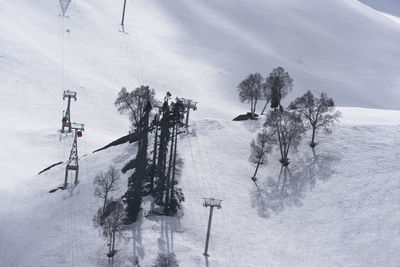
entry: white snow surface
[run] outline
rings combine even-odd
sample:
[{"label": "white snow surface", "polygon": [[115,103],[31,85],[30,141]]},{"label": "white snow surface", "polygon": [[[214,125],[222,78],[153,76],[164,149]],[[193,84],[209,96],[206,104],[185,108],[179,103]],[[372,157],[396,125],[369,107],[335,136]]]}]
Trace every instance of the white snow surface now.
[{"label": "white snow surface", "polygon": [[[112,162],[120,168],[135,155],[135,144],[118,146],[92,155],[93,150],[127,133],[129,126],[127,119],[116,112],[113,102],[122,85],[131,89],[143,83],[156,88],[160,99],[166,91],[199,101],[199,109],[194,113],[190,133],[180,139],[180,152],[186,162],[181,184],[186,198],[180,218],[145,217],[126,233],[126,241],[119,241],[115,266],[132,266],[134,255],[138,256],[143,266],[150,266],[159,251],[174,251],[182,266],[398,266],[400,235],[398,210],[399,194],[399,153],[400,111],[372,109],[377,108],[399,109],[400,99],[400,26],[385,15],[355,0],[251,1],[181,1],[128,1],[124,35],[118,30],[122,1],[74,0],[67,12],[68,18],[61,17],[58,1],[0,0],[0,88],[2,104],[0,111],[0,210],[0,266],[107,266],[105,241],[93,227],[91,220],[101,202],[93,196],[93,177]],[[246,110],[247,106],[238,104],[236,85],[250,72],[260,72],[266,75],[276,66],[284,66],[295,79],[295,87],[287,102],[309,89],[315,92],[326,91],[340,105],[354,108],[339,108],[344,117],[331,136],[321,137],[314,156],[305,139],[298,152],[292,155],[286,193],[273,192],[281,169],[275,153],[269,157],[269,165],[259,173],[259,184],[267,201],[264,207],[250,178],[254,168],[248,163],[249,143],[261,127],[261,122],[230,122],[233,117]],[[50,164],[68,159],[71,137],[60,137],[61,115],[65,105],[61,96],[64,89],[78,90],[78,101],[72,103],[72,121],[86,123],[86,129],[79,145],[81,169],[80,184],[74,189],[48,194],[49,190],[63,183],[65,165],[60,165],[41,175],[35,174]],[[203,252],[208,211],[201,206],[203,197],[223,198],[222,209],[214,212],[210,252],[211,256],[206,263]],[[123,177],[115,196],[122,195],[129,173]]]},{"label": "white snow surface", "polygon": [[[142,266],[150,266],[158,252],[175,252],[182,266],[397,266],[400,245],[399,228],[400,218],[396,212],[400,200],[399,157],[400,111],[385,111],[342,108],[343,118],[332,135],[319,137],[314,156],[305,139],[297,152],[290,155],[291,162],[287,174],[285,191],[275,189],[280,171],[277,150],[270,156],[268,166],[262,169],[258,175],[260,188],[263,192],[264,206],[260,200],[256,188],[250,178],[254,168],[247,161],[249,153],[249,142],[261,128],[262,121],[236,122],[212,119],[204,119],[193,122],[189,132],[179,139],[180,152],[186,162],[181,183],[186,197],[181,214],[173,218],[159,217],[143,217],[125,233],[125,239],[117,242],[118,251],[114,266],[131,266],[135,255],[139,257]],[[58,166],[43,174],[32,177],[18,187],[14,195],[2,196],[0,215],[1,234],[0,239],[1,260],[7,266],[107,266],[105,239],[93,228],[91,219],[102,202],[93,196],[93,177],[113,162],[119,169],[136,154],[136,144],[126,144],[80,158],[81,169],[80,182],[77,187],[51,194],[46,191],[61,185],[66,165]],[[222,209],[214,211],[208,263],[202,255],[206,233],[208,210],[202,206],[202,197],[215,197],[223,200]],[[119,189],[113,196],[123,194],[129,173],[119,182]],[[149,201],[145,200],[144,211],[148,211]],[[367,113],[374,117],[365,118]]]}]

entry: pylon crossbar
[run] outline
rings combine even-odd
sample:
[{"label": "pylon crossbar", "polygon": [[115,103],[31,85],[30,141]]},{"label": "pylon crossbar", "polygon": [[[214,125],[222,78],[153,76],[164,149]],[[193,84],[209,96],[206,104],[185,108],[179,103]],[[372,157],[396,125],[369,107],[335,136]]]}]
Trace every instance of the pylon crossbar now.
[{"label": "pylon crossbar", "polygon": [[68,132],[71,132],[71,113],[70,111],[71,99],[77,100],[77,93],[76,91],[64,90],[63,95],[63,100],[68,99],[67,108],[65,112],[64,114],[63,112],[62,127],[61,132],[64,133],[66,127],[67,129],[68,127]]},{"label": "pylon crossbar", "polygon": [[84,131],[84,124],[73,122],[71,124],[71,129],[77,130]]},{"label": "pylon crossbar", "polygon": [[76,91],[64,90],[63,97],[63,99],[70,97],[76,100],[77,100],[77,93]]},{"label": "pylon crossbar", "polygon": [[194,101],[190,99],[182,98],[176,98],[181,101],[186,108],[190,108],[194,110],[198,109],[197,108],[197,102]]},{"label": "pylon crossbar", "polygon": [[222,208],[221,204],[222,200],[211,198],[204,198],[203,206],[206,207],[217,207],[218,209]]},{"label": "pylon crossbar", "polygon": [[185,124],[185,128],[188,128],[189,124],[189,119],[190,109],[197,110],[197,102],[194,101],[190,99],[182,98],[177,98],[178,101],[181,101],[185,108],[186,118]]}]

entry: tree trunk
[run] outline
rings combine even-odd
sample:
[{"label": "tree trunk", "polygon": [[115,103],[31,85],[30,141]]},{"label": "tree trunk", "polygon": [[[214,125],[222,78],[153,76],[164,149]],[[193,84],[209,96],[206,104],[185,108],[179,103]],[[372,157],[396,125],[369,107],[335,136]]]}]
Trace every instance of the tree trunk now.
[{"label": "tree trunk", "polygon": [[175,131],[175,125],[173,128],[171,139],[170,153],[168,161],[168,166],[166,182],[166,198],[165,203],[164,210],[167,214],[170,198],[170,185],[171,171],[173,158],[174,144],[176,132]]},{"label": "tree trunk", "polygon": [[159,136],[160,141],[157,164],[157,173],[159,180],[158,197],[157,195],[158,200],[158,204],[162,204],[163,200],[165,185],[165,173],[167,150],[169,132],[168,123],[169,109],[165,109],[167,110],[163,110],[163,117],[160,121],[160,138]]},{"label": "tree trunk", "polygon": [[256,97],[253,104],[252,113],[252,117],[254,120],[255,116],[255,113],[257,101],[257,99]]},{"label": "tree trunk", "polygon": [[151,194],[154,192],[154,180],[156,173],[156,168],[157,150],[158,131],[158,114],[156,115],[155,132],[154,145],[153,149],[153,153],[152,170],[150,180],[150,190],[149,190]]},{"label": "tree trunk", "polygon": [[265,105],[262,110],[260,115],[263,115],[267,106],[269,102],[269,100],[267,100]]},{"label": "tree trunk", "polygon": [[256,176],[261,162],[260,159],[259,159],[257,163],[257,165],[253,176],[255,179]]},{"label": "tree trunk", "polygon": [[115,249],[115,238],[116,232],[117,231],[113,230],[112,235],[112,250],[110,251],[114,251]]},{"label": "tree trunk", "polygon": [[108,190],[106,190],[104,198],[103,209],[102,214],[104,215],[106,207],[108,195]]},{"label": "tree trunk", "polygon": [[251,98],[251,113],[253,116],[253,98]]},{"label": "tree trunk", "polygon": [[109,243],[109,254],[112,250],[112,242],[113,238],[112,240],[113,235],[112,231],[111,233]]},{"label": "tree trunk", "polygon": [[316,128],[317,127],[313,126],[312,133],[312,139],[310,145],[310,147],[314,148],[315,146],[315,141],[314,143],[315,136]]},{"label": "tree trunk", "polygon": [[176,127],[175,132],[176,130],[175,138],[174,155],[173,162],[172,179],[171,189],[170,204],[171,202],[170,207],[171,207],[172,202],[174,198],[174,194],[175,178],[176,165],[177,149],[177,125],[174,127]]}]

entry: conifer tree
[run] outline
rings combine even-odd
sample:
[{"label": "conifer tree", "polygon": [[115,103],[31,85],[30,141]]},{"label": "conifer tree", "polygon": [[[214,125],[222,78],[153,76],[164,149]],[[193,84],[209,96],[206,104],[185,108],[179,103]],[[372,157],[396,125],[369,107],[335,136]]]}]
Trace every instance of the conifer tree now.
[{"label": "conifer tree", "polygon": [[128,189],[124,196],[123,200],[126,204],[126,224],[129,224],[135,222],[139,213],[141,209],[142,198],[143,184],[146,179],[147,175],[147,165],[148,161],[147,158],[148,142],[149,122],[149,118],[152,107],[149,96],[148,94],[145,99],[147,99],[147,103],[141,113],[141,117],[137,126],[139,135],[138,148],[136,159],[136,167],[134,172],[128,180]]}]

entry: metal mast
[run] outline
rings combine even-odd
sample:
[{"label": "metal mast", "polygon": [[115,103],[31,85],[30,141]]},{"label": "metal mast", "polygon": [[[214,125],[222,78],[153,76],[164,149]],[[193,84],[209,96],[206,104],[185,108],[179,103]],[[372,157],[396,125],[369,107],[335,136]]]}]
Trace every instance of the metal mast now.
[{"label": "metal mast", "polygon": [[208,250],[209,240],[211,227],[213,211],[213,208],[216,207],[219,209],[222,208],[221,205],[222,200],[220,200],[212,198],[204,198],[204,201],[203,206],[206,207],[210,207],[209,217],[207,233],[206,239],[205,250],[203,254],[204,256],[209,257]]},{"label": "metal mast", "polygon": [[74,180],[75,186],[78,182],[79,166],[78,159],[79,161],[78,154],[78,148],[77,137],[82,137],[82,131],[84,131],[84,124],[74,123],[72,123],[71,127],[74,131],[74,139],[68,162],[67,163],[65,174],[64,188],[66,188],[68,183],[68,174],[70,170],[75,172],[75,182]]},{"label": "metal mast", "polygon": [[185,128],[188,128],[189,119],[190,109],[197,110],[197,102],[194,101],[190,99],[180,98],[178,98],[183,104],[185,107],[185,111],[186,115]]},{"label": "metal mast", "polygon": [[68,132],[71,132],[71,117],[70,110],[71,98],[72,98],[76,101],[77,99],[76,94],[77,96],[77,92],[76,91],[72,91],[66,90],[63,94],[63,99],[64,101],[66,97],[68,100],[67,108],[65,114],[63,111],[62,126],[61,132],[64,133],[65,131],[65,127],[68,127]]},{"label": "metal mast", "polygon": [[125,16],[126,4],[126,0],[124,0],[123,10],[121,23],[122,29],[123,31],[124,29],[124,20]]},{"label": "metal mast", "polygon": [[59,0],[62,12],[62,16],[65,16],[65,14],[71,2],[71,0]]}]

